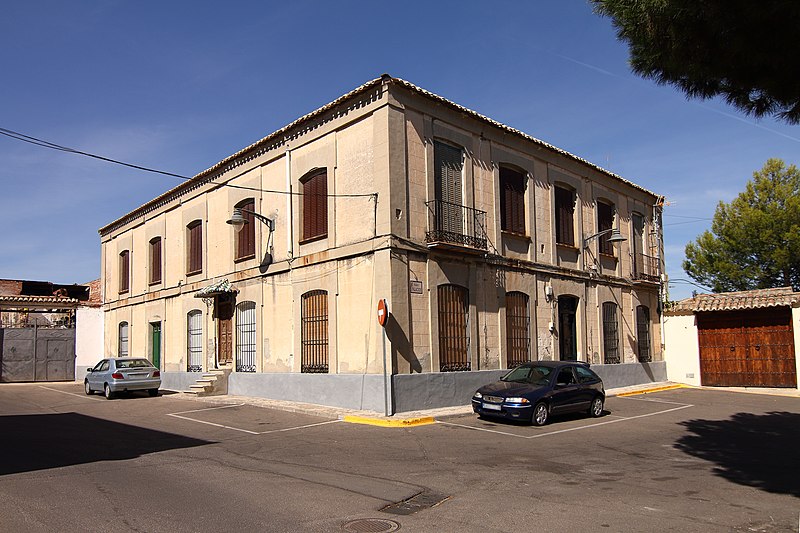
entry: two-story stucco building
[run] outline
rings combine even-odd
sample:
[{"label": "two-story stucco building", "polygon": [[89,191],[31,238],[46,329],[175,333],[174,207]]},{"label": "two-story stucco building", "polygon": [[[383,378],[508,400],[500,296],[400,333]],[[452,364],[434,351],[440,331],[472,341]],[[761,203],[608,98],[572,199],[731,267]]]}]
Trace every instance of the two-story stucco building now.
[{"label": "two-story stucco building", "polygon": [[[662,264],[661,197],[576,156],[394,77],[383,75],[273,133],[101,229],[105,315],[105,354],[147,356],[162,369],[165,386],[185,389],[202,373],[216,368],[229,370],[228,392],[382,411],[387,393],[395,411],[468,403],[474,388],[524,360],[575,359],[590,362],[610,387],[666,379],[659,326]],[[376,305],[385,298],[391,314],[385,329],[389,380],[384,379],[383,331],[376,318]]]}]

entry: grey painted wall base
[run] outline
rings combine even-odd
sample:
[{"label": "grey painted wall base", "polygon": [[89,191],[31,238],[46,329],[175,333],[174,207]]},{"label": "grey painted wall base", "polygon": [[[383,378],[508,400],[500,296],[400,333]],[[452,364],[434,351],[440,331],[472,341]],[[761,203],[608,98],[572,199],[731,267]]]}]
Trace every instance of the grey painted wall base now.
[{"label": "grey painted wall base", "polygon": [[199,372],[167,372],[161,371],[161,381],[162,379],[161,389],[179,391],[189,391],[190,386],[196,383],[197,380],[201,378],[203,374]]},{"label": "grey painted wall base", "polygon": [[[383,413],[385,408],[383,375],[377,374],[354,374],[240,373],[234,372],[229,375],[228,394],[307,403],[359,410],[366,410]],[[508,370],[486,370],[482,371],[409,374],[392,376],[393,400],[393,413],[397,413],[445,407],[468,405],[475,390],[485,384],[498,380]],[[666,362],[605,365],[592,365],[592,369],[603,379],[606,389],[666,381]],[[200,377],[200,373],[176,372],[162,372],[162,389],[187,390]]]}]

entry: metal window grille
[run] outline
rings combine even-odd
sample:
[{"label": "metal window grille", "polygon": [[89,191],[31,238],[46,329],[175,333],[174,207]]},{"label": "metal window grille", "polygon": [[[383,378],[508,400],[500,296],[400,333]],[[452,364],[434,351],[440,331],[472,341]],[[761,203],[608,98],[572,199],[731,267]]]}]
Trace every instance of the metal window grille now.
[{"label": "metal window grille", "polygon": [[652,361],[650,331],[650,315],[648,307],[641,305],[637,307],[637,338],[638,358],[640,362],[648,362]]},{"label": "metal window grille", "polygon": [[620,363],[618,326],[617,315],[617,305],[612,302],[606,302],[602,304],[603,322],[604,359],[604,364],[615,364]]},{"label": "metal window grille", "polygon": [[128,250],[125,250],[120,253],[119,260],[120,270],[119,288],[119,292],[122,293],[129,291],[130,275],[130,254]]},{"label": "metal window grille", "polygon": [[510,292],[506,294],[506,326],[507,348],[507,368],[513,368],[530,360],[530,318],[528,309],[529,297],[525,294],[521,292]]},{"label": "metal window grille", "polygon": [[202,339],[203,335],[202,318],[202,311],[195,310],[188,313],[187,318],[187,371],[192,372],[202,372],[202,364],[203,352]]},{"label": "metal window grille", "polygon": [[500,187],[501,193],[500,197],[501,211],[501,229],[507,231],[519,234],[525,234],[525,211],[524,207],[525,181],[526,178],[524,174],[510,168],[500,167]]},{"label": "metal window grille", "polygon": [[236,370],[239,372],[256,372],[256,306],[254,302],[241,302],[236,309]]},{"label": "metal window grille", "polygon": [[469,354],[469,312],[468,308],[469,296],[468,289],[454,285],[439,285],[438,291],[439,356],[440,362],[440,371],[444,372],[455,371],[471,371],[471,364]]},{"label": "metal window grille", "polygon": [[301,337],[302,352],[301,357],[301,373],[329,373],[328,340],[328,292],[320,290],[315,290],[302,295],[301,312],[301,326],[302,330]]},{"label": "metal window grille", "polygon": [[302,204],[303,208],[302,215],[303,240],[309,240],[323,237],[327,235],[328,223],[327,171],[324,169],[320,171],[316,171],[308,177],[301,179],[302,192],[303,196]]},{"label": "metal window grille", "polygon": [[573,191],[559,187],[555,187],[555,208],[556,230],[556,242],[563,245],[574,246],[574,221],[575,195]]},{"label": "metal window grille", "polygon": [[162,272],[161,265],[162,261],[161,257],[162,253],[162,248],[161,246],[162,242],[160,237],[156,237],[150,241],[150,284],[160,283],[162,278]]},{"label": "metal window grille", "polygon": [[119,330],[118,347],[119,345],[118,356],[121,357],[127,357],[129,354],[129,326],[128,322],[121,322],[119,325]]},{"label": "metal window grille", "polygon": [[235,260],[241,260],[255,256],[255,218],[252,213],[255,209],[255,199],[246,199],[235,206],[244,210],[242,216],[246,222],[243,227],[236,232],[236,253]]}]

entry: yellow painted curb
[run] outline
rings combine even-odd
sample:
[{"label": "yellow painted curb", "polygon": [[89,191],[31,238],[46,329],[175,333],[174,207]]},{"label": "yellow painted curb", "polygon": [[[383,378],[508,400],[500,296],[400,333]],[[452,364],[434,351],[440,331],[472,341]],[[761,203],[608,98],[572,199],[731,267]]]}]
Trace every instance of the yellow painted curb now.
[{"label": "yellow painted curb", "polygon": [[372,425],[384,427],[410,427],[422,425],[434,424],[436,420],[432,417],[422,417],[394,420],[389,420],[348,415],[343,417],[342,421],[350,423]]},{"label": "yellow painted curb", "polygon": [[621,397],[637,395],[663,391],[676,389],[681,388],[690,388],[688,385],[680,384],[658,387],[636,391],[621,393],[616,395],[617,397]]}]

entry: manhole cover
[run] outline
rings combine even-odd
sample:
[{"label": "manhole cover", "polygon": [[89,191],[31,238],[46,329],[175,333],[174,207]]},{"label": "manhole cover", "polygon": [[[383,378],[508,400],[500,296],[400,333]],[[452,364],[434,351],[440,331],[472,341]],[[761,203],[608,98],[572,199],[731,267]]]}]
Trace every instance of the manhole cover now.
[{"label": "manhole cover", "polygon": [[359,519],[345,523],[342,527],[343,530],[351,533],[387,533],[397,531],[400,529],[400,524],[391,520],[381,519]]}]

